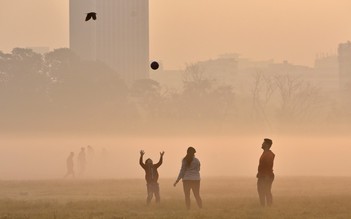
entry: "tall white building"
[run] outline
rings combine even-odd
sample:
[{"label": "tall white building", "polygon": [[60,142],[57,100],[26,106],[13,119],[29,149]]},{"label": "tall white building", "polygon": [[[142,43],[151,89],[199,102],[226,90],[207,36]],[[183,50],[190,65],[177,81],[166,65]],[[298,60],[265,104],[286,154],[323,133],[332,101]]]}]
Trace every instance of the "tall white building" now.
[{"label": "tall white building", "polygon": [[340,87],[342,99],[345,104],[351,106],[350,94],[351,92],[351,43],[349,40],[348,42],[339,44],[338,51],[339,70],[340,80]]},{"label": "tall white building", "polygon": [[69,35],[70,49],[72,50],[84,60],[96,60],[96,22],[85,22],[86,13],[96,10],[95,0],[70,0],[69,5],[69,13],[70,19],[69,17],[70,27]]},{"label": "tall white building", "polygon": [[[148,0],[70,0],[70,48],[78,55],[82,58],[88,60],[97,60],[105,63],[115,70],[128,82],[138,79],[148,78],[149,66],[149,7]],[[91,20],[85,23],[85,14],[92,11],[97,12],[97,20]]]},{"label": "tall white building", "polygon": [[351,43],[349,40],[348,42],[339,44],[338,51],[339,69],[340,79],[341,85],[340,83],[341,89],[346,89],[351,90]]}]

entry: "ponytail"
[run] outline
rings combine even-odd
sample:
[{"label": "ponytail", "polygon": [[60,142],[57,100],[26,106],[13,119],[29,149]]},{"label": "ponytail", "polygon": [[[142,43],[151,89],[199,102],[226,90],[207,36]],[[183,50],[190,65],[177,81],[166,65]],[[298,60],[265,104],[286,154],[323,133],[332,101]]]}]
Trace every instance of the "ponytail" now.
[{"label": "ponytail", "polygon": [[194,158],[194,154],[189,154],[189,153],[183,158],[183,162],[186,162],[186,166],[189,167],[190,167],[191,163],[192,162]]}]

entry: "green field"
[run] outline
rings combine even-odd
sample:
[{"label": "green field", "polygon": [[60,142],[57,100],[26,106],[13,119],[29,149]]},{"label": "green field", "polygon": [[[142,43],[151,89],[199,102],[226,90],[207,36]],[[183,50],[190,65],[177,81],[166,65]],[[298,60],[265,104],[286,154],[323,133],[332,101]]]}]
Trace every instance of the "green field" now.
[{"label": "green field", "polygon": [[181,183],[174,189],[171,179],[160,180],[161,196],[161,204],[157,206],[154,202],[150,207],[145,206],[146,190],[144,180],[68,180],[26,181],[0,181],[0,219],[8,218],[39,219],[45,218],[58,219],[79,219],[84,218],[88,219],[149,218],[186,218],[190,219],[215,218],[339,218],[351,218],[351,178],[339,177],[277,177],[273,185],[274,206],[270,208],[260,208],[256,192],[256,180],[252,178],[203,178],[201,188],[204,205],[202,210],[198,210],[192,197],[192,207],[190,211],[185,210]]}]

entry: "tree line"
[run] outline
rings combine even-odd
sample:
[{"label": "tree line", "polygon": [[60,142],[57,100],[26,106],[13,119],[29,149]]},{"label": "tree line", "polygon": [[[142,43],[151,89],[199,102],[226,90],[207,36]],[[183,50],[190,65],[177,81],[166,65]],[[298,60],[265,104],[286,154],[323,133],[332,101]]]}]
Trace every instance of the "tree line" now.
[{"label": "tree line", "polygon": [[85,61],[76,56],[72,51],[66,48],[57,49],[53,51],[42,55],[34,52],[30,49],[16,48],[9,54],[0,51],[0,129],[4,131],[32,131],[93,132],[132,133],[151,131],[177,132],[206,131],[228,131],[258,128],[275,128],[282,124],[299,125],[329,118],[331,112],[320,113],[321,109],[325,109],[326,103],[317,87],[289,74],[267,75],[258,73],[250,77],[252,83],[247,85],[250,92],[246,97],[238,93],[233,85],[216,83],[216,81],[205,77],[200,67],[195,64],[187,66],[183,80],[183,90],[167,90],[156,81],[149,79],[136,80],[131,84],[126,84],[116,71],[98,61]]}]

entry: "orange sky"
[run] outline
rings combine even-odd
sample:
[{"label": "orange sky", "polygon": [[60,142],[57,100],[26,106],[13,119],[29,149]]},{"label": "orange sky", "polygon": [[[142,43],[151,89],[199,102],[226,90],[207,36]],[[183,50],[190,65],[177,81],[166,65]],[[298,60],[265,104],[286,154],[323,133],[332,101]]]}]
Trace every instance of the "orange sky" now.
[{"label": "orange sky", "polygon": [[[351,6],[350,0],[229,0],[150,0],[150,59],[157,60],[162,60],[166,68],[181,68],[186,63],[215,57],[219,54],[235,52],[256,59],[273,59],[277,61],[288,60],[294,63],[312,65],[316,54],[321,53],[335,53],[338,43],[351,40],[351,19],[349,15]],[[0,0],[0,50],[8,52],[14,47],[41,46],[49,46],[53,48],[68,46],[68,0]]]}]

